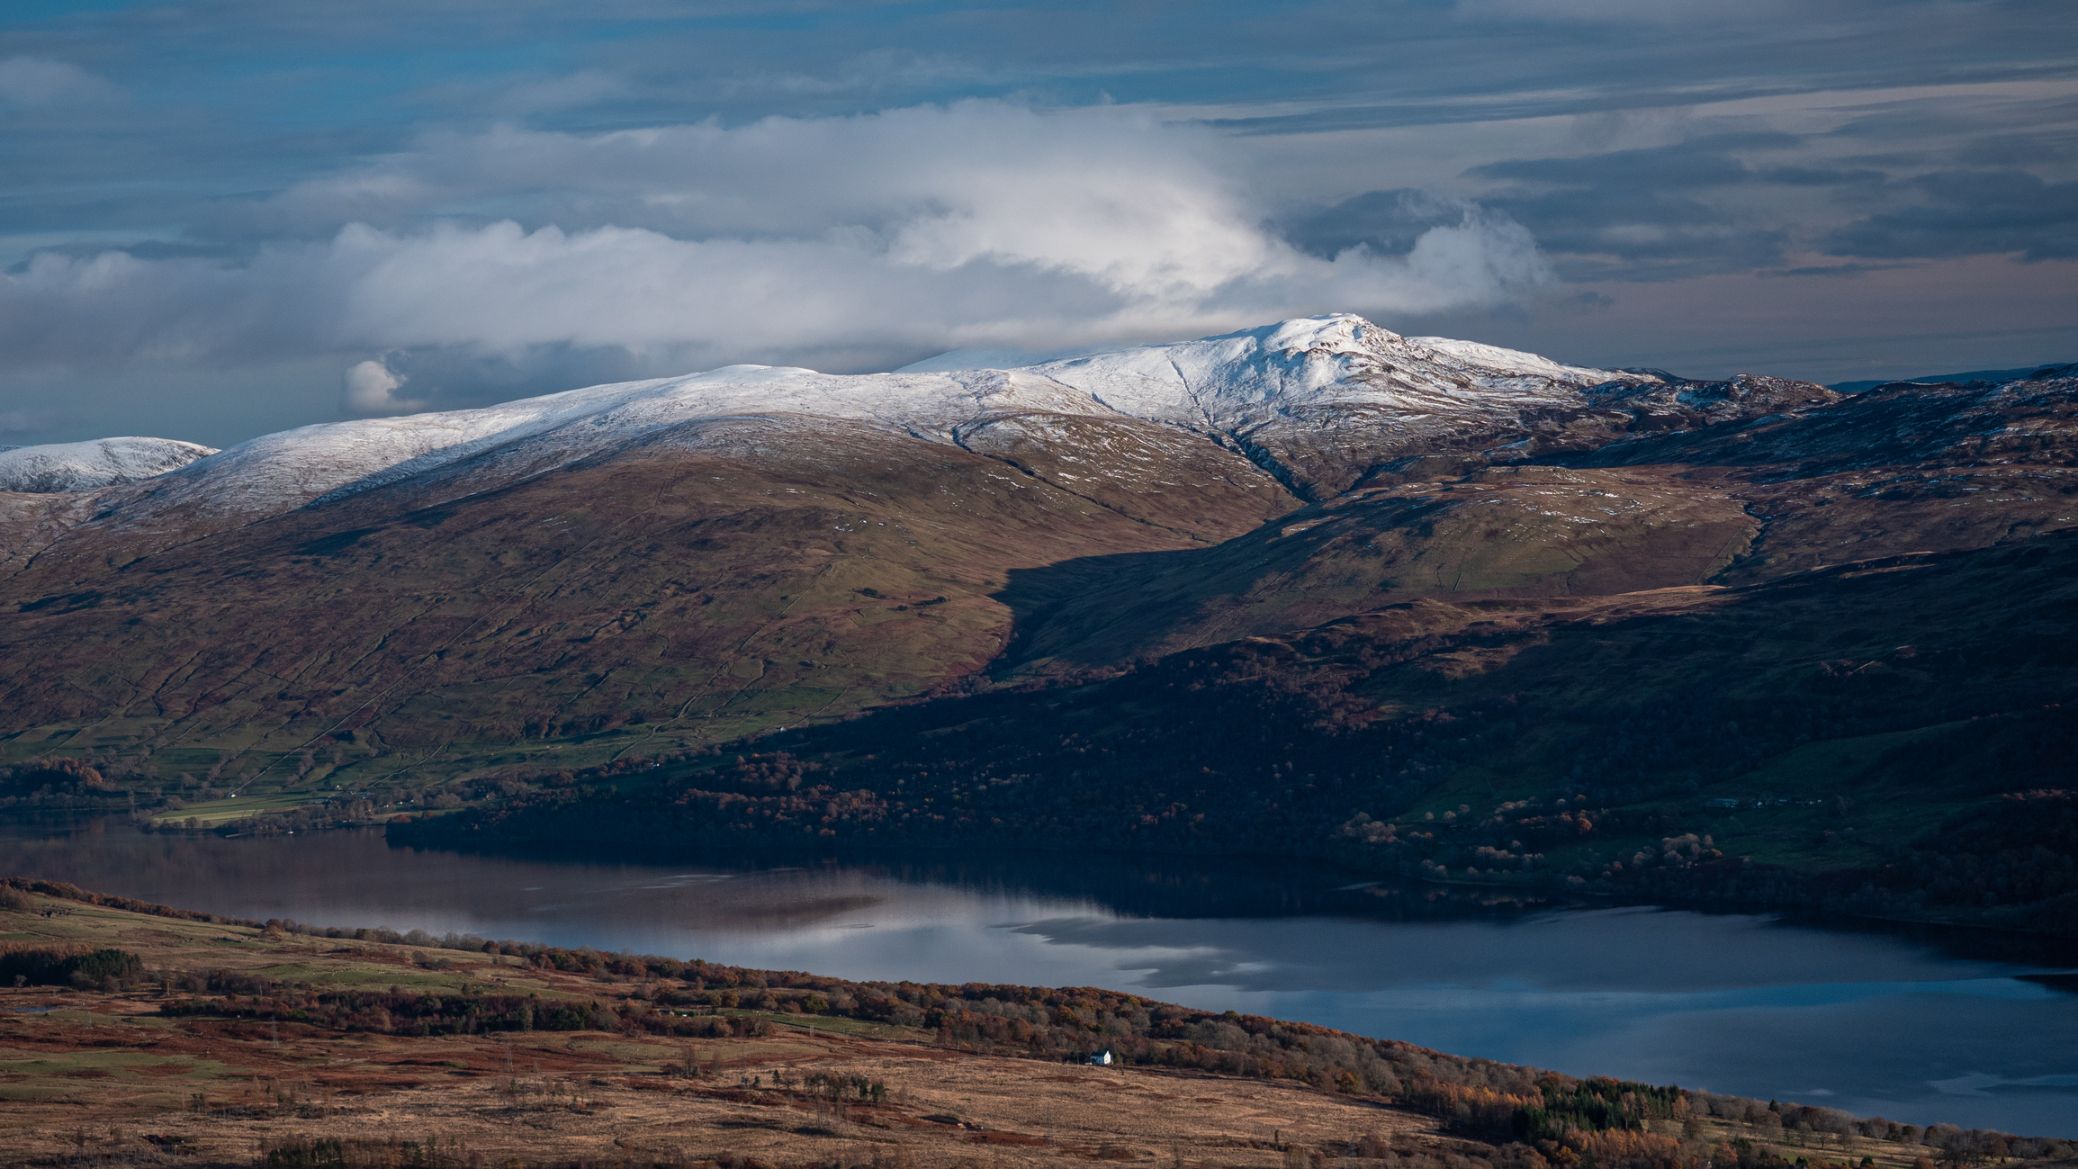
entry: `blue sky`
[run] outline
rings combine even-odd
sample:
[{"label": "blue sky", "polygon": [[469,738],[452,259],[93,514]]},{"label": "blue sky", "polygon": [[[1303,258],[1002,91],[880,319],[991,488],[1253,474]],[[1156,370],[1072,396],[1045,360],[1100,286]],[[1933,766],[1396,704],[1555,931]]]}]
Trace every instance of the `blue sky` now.
[{"label": "blue sky", "polygon": [[322,6],[257,0],[71,3],[14,0],[0,24],[0,444],[146,432],[216,443],[350,414],[465,405],[590,382],[756,359],[839,370],[885,368],[949,347],[1049,349],[1198,334],[1306,312],[1358,310],[1399,331],[1466,336],[1596,365],[1650,365],[1700,375],[1751,369],[1831,381],[2078,357],[2078,26],[2064,0],[1377,0],[1363,3],[723,3],[376,0]]}]

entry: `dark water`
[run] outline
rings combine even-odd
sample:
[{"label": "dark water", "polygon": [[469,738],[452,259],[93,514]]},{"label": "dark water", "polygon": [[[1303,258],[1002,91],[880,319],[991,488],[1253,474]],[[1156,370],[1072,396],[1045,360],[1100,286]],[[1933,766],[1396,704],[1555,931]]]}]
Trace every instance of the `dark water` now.
[{"label": "dark water", "polygon": [[250,839],[152,837],[107,821],[69,827],[0,823],[0,868],[186,907],[331,925],[379,925],[672,955],[869,979],[1105,986],[1197,1006],[1300,1019],[1500,1060],[1828,1106],[1915,1123],[1949,1122],[2040,1135],[2078,1136],[2078,995],[2037,977],[2070,969],[2047,955],[1973,952],[1931,941],[1784,924],[1769,918],[1630,909],[1563,909],[1524,913],[1438,909],[1402,892],[1351,889],[1328,876],[1232,868],[1143,868],[1100,862],[776,866],[739,863],[670,867],[525,861],[395,849],[370,832]]}]

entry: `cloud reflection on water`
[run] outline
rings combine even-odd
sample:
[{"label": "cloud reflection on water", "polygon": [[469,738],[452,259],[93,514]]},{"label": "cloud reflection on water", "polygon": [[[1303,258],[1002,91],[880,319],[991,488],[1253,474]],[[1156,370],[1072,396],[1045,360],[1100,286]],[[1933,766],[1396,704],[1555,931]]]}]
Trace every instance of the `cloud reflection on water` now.
[{"label": "cloud reflection on water", "polygon": [[1786,925],[1769,918],[1636,909],[1575,910],[1511,916],[1437,917],[1423,907],[1352,893],[1317,875],[1082,863],[1028,867],[926,858],[905,864],[661,867],[544,862],[391,849],[373,833],[242,840],[144,836],[118,823],[60,836],[0,823],[1,868],[238,916],[453,932],[663,954],[866,979],[1113,986],[1195,1006],[1303,1019],[1486,1058],[1816,1103],[1922,1123],[1942,1121],[2078,1136],[2078,997],[2020,977],[2042,967],[1958,956],[1893,936]]}]

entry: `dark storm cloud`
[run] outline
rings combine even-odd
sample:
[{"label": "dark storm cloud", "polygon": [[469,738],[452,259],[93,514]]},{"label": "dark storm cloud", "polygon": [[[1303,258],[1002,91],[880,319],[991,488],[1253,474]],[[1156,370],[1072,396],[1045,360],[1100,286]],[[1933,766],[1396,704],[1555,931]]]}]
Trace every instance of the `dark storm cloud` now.
[{"label": "dark storm cloud", "polygon": [[[1529,228],[1562,277],[1575,282],[1665,280],[1716,272],[1751,270],[1781,264],[1787,244],[1786,232],[1731,225],[1723,211],[1678,193],[1678,181],[1663,191],[1639,185],[1582,185],[1530,192],[1519,189],[1483,194],[1480,204],[1504,212]],[[1295,242],[1323,256],[1365,243],[1392,250],[1450,215],[1457,205],[1425,191],[1374,191],[1295,218],[1287,232]]]},{"label": "dark storm cloud", "polygon": [[1803,137],[1779,131],[1709,134],[1659,146],[1584,155],[1505,160],[1471,168],[1466,174],[1475,179],[1577,189],[1651,188],[1655,190],[1721,188],[1753,184],[1804,186],[1838,186],[1866,184],[1883,180],[1886,173],[1876,168],[1793,164],[1755,165],[1743,160],[1746,153],[1797,153],[1804,144]]},{"label": "dark storm cloud", "polygon": [[[1656,147],[1560,157],[1504,160],[1471,168],[1466,177],[1488,183],[1476,197],[1528,225],[1568,279],[1655,280],[1775,268],[1795,249],[1877,260],[1931,259],[2012,252],[2030,261],[2078,257],[2078,182],[2051,182],[2026,169],[1948,170],[1899,176],[1875,166],[1747,161],[1745,156],[1797,154],[1804,140],[1776,131],[1701,136]],[[1823,194],[1827,205],[1856,211],[1851,221],[1831,224],[1808,212],[1803,226],[1767,222],[1760,188],[1800,188]],[[1850,121],[1841,135],[1890,141],[1907,124],[1927,133],[1930,122],[1883,114]],[[1837,275],[1878,270],[1867,266],[1804,265],[1795,272]],[[1879,159],[1896,167],[1910,160],[1886,151]],[[1975,155],[1999,154],[1972,142],[1962,149]],[[1936,120],[1953,129],[1960,120],[1946,116]],[[1361,196],[1337,211],[1364,207]]]},{"label": "dark storm cloud", "polygon": [[1912,204],[1866,217],[1830,233],[1826,240],[1827,250],[1844,255],[1879,258],[1929,258],[2010,252],[2030,261],[2078,258],[2078,182],[2051,183],[2023,170],[1946,171],[1916,177],[1905,186],[1918,199]]},{"label": "dark storm cloud", "polygon": [[[1755,270],[1781,264],[1790,245],[1789,231],[1744,213],[1727,193],[1736,188],[1768,184],[1820,187],[1859,185],[1882,179],[1880,172],[1814,167],[1755,167],[1738,157],[1738,150],[1784,150],[1799,145],[1796,137],[1771,131],[1713,135],[1662,146],[1559,157],[1502,160],[1470,169],[1466,177],[1483,184],[1475,197],[1482,204],[1506,213],[1530,229],[1563,276],[1571,280],[1668,280],[1713,273]],[[1364,241],[1391,247],[1451,206],[1427,192],[1400,190],[1366,193],[1294,219],[1293,240],[1324,255]]]},{"label": "dark storm cloud", "polygon": [[1768,267],[1784,262],[1789,233],[1741,214],[1737,202],[1723,197],[1724,189],[1776,181],[1736,156],[1735,149],[1782,149],[1797,144],[1793,136],[1773,132],[1706,136],[1670,145],[1561,158],[1508,160],[1474,168],[1468,177],[1502,183],[1481,193],[1480,198],[1525,222],[1555,261],[1561,275],[1574,280],[1664,280]]},{"label": "dark storm cloud", "polygon": [[1738,149],[1785,148],[1799,144],[1796,136],[1778,132],[1712,135],[1664,146],[1569,157],[1507,160],[1473,168],[1467,173],[1476,178],[1588,188],[1650,186],[1658,189],[1727,186],[1752,180],[1753,170],[1731,152]]},{"label": "dark storm cloud", "polygon": [[1785,268],[1768,274],[1775,276],[1795,278],[1827,278],[1850,277],[1908,268],[1908,264],[1896,263],[1844,262],[1824,265],[1810,265]]},{"label": "dark storm cloud", "polygon": [[1866,188],[1883,183],[1886,177],[1883,171],[1870,167],[1847,168],[1797,165],[1763,167],[1751,172],[1751,177],[1759,181],[1778,185],[1829,188]]},{"label": "dark storm cloud", "polygon": [[1284,233],[1294,244],[1320,256],[1330,257],[1346,249],[1366,244],[1394,251],[1406,250],[1427,229],[1458,218],[1466,204],[1422,190],[1401,189],[1367,192],[1329,207],[1296,212],[1284,223]]}]

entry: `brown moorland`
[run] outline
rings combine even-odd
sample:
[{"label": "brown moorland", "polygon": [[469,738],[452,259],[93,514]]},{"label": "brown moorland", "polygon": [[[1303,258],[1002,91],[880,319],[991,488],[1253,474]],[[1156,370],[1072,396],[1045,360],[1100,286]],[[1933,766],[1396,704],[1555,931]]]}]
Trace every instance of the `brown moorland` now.
[{"label": "brown moorland", "polygon": [[[240,923],[15,879],[0,888],[0,1059],[0,1165],[530,1166],[535,1165],[906,1166],[1099,1164],[1543,1169],[1555,1165],[1787,1168],[1791,1163],[1908,1169],[1933,1163],[2074,1164],[2078,1144],[1848,1118],[1838,1113],[1606,1081],[1583,1081],[1268,1020],[1192,1012],[1101,992],[863,984],[678,961],[453,939],[436,944],[377,931],[304,931],[283,923]],[[1122,1054],[1122,1064],[1102,1068],[1074,1059],[1099,1046]]]}]

